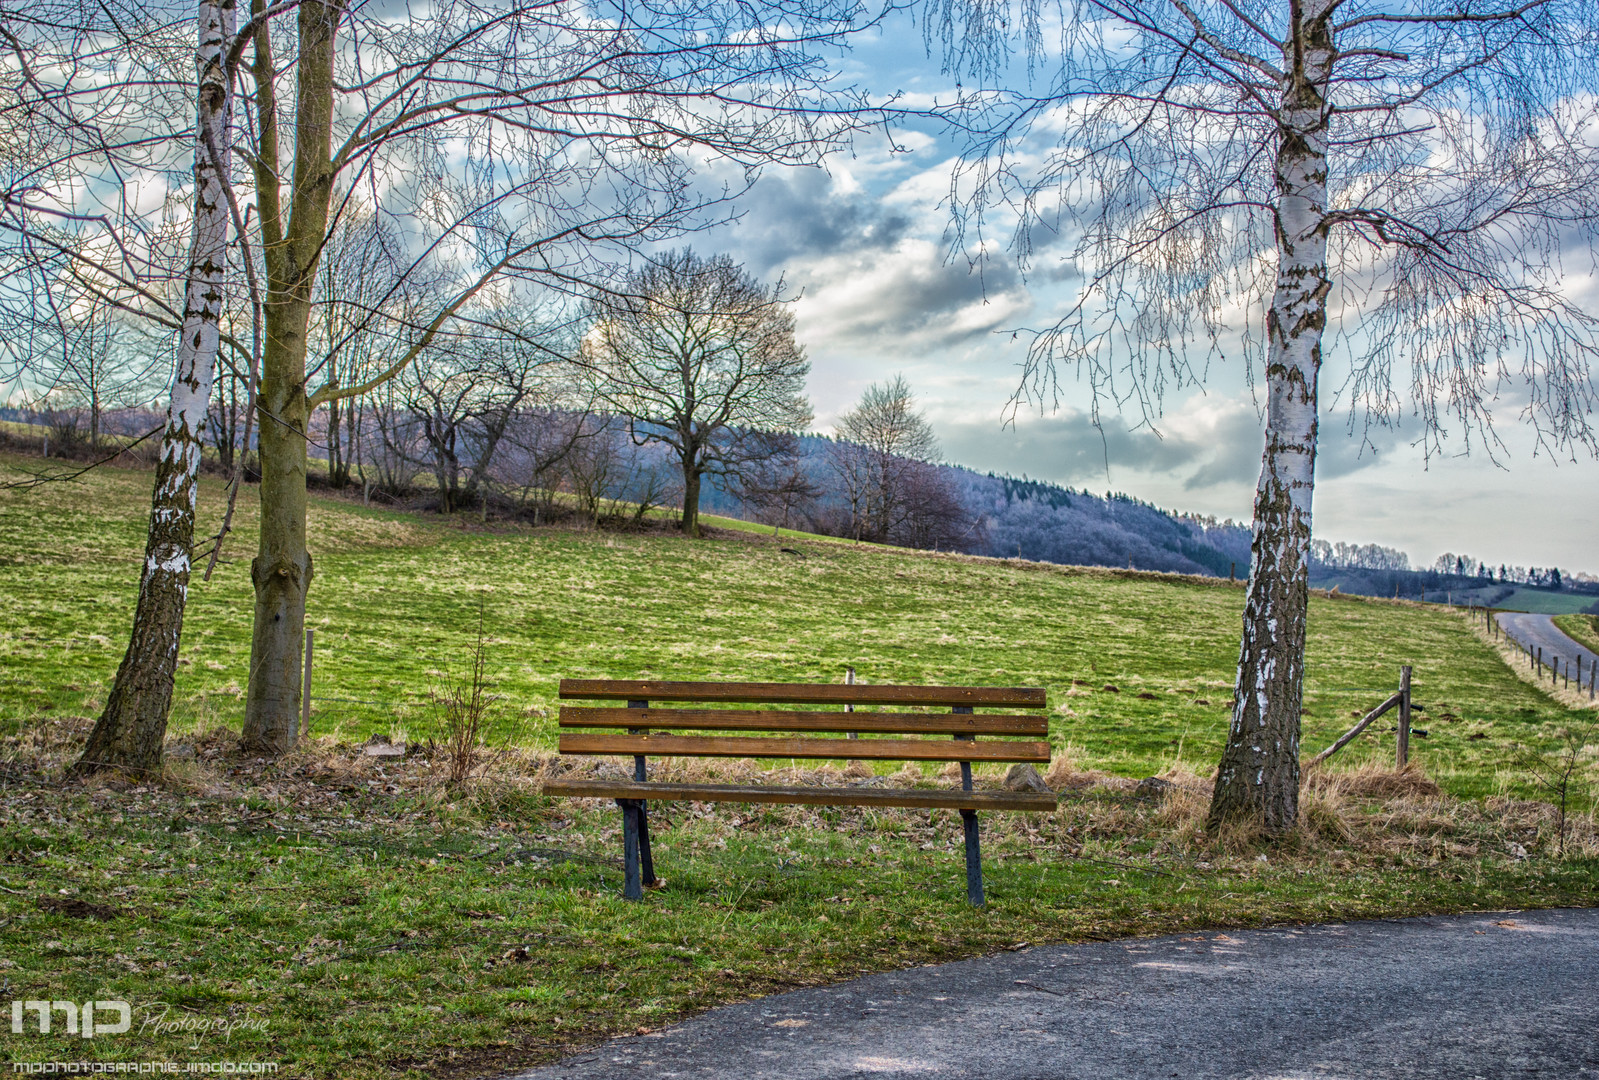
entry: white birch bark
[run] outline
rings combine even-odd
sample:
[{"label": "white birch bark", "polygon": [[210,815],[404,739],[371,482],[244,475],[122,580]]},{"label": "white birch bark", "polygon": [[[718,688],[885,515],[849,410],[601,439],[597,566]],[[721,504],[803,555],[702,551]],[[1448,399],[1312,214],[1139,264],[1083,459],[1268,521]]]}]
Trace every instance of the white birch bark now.
[{"label": "white birch bark", "polygon": [[234,0],[198,0],[197,115],[194,160],[194,205],[183,320],[176,356],[168,415],[157,471],[138,601],[128,647],[103,711],[75,768],[82,772],[112,767],[136,770],[158,770],[174,683],[190,571],[202,439],[218,350],[230,221],[223,180],[228,165],[231,94],[223,66],[237,26]]},{"label": "white birch bark", "polygon": [[1317,387],[1330,281],[1326,252],[1328,88],[1334,56],[1329,20],[1335,0],[1302,0],[1296,5],[1285,62],[1276,163],[1275,230],[1278,260],[1275,290],[1267,316],[1266,370],[1267,426],[1264,459],[1254,507],[1252,557],[1231,723],[1216,782],[1209,816],[1212,827],[1232,818],[1256,818],[1272,833],[1294,828],[1298,812],[1300,720],[1308,595],[1308,567],[1318,414]]}]

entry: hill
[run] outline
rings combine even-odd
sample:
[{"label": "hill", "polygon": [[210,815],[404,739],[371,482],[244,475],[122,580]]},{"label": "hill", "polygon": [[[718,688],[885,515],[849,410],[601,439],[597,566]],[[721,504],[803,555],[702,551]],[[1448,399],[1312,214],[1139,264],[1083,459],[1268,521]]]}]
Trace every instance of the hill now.
[{"label": "hill", "polygon": [[[429,689],[461,662],[483,604],[497,707],[493,736],[531,746],[553,746],[556,680],[564,676],[837,681],[851,665],[865,681],[1039,685],[1048,689],[1056,749],[1125,776],[1149,775],[1179,760],[1208,771],[1227,722],[1243,588],[1223,580],[928,553],[727,528],[698,543],[665,531],[619,532],[479,526],[473,518],[443,519],[364,507],[358,502],[313,494],[309,541],[317,563],[309,621],[318,630],[313,728],[355,741],[377,732],[425,738],[434,728]],[[134,598],[149,480],[146,473],[102,468],[78,483],[0,494],[0,592],[7,604],[0,644],[0,726],[9,731],[47,716],[94,716],[120,657]],[[1485,794],[1520,782],[1503,771],[1510,745],[1549,738],[1567,713],[1515,676],[1455,611],[1403,602],[1319,597],[1312,599],[1305,705],[1305,746],[1319,749],[1390,692],[1400,663],[1412,663],[1429,734],[1416,750],[1428,771],[1457,795]],[[172,723],[178,731],[240,726],[251,611],[249,569],[255,513],[249,491],[214,579],[193,582]],[[1345,752],[1349,761],[1385,758],[1392,741],[1372,735]],[[216,527],[220,485],[207,479],[202,496],[202,531]],[[0,458],[0,471],[14,476],[20,459]]]}]

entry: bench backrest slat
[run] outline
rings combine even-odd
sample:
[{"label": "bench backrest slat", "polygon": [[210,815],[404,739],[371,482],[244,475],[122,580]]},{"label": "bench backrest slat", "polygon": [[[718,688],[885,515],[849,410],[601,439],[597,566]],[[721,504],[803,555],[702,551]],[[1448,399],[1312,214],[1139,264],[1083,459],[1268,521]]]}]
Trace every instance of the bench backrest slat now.
[{"label": "bench backrest slat", "polygon": [[989,687],[707,682],[564,679],[559,683],[559,697],[564,700],[633,700],[691,702],[832,705],[916,705],[934,707],[972,706],[1042,708],[1047,704],[1045,689]]},{"label": "bench backrest slat", "polygon": [[1013,714],[897,713],[855,712],[811,712],[740,709],[682,709],[561,706],[558,725],[563,728],[634,728],[664,730],[708,730],[794,732],[842,732],[945,735],[974,734],[1025,736],[1048,736],[1048,719],[1040,715]]},{"label": "bench backrest slat", "polygon": [[765,737],[645,735],[613,735],[585,733],[561,734],[558,751],[565,754],[627,755],[878,760],[1027,762],[1047,763],[1051,756],[1048,742],[1009,740],[969,742],[922,739],[864,739]]}]

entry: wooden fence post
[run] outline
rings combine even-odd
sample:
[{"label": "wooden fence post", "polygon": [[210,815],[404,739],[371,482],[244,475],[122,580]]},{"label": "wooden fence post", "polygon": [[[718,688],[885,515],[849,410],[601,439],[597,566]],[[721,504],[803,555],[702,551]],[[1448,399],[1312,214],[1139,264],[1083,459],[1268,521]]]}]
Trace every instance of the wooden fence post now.
[{"label": "wooden fence post", "polygon": [[1401,669],[1398,737],[1396,751],[1396,759],[1397,767],[1402,769],[1407,765],[1408,758],[1411,708],[1411,683],[1412,667],[1404,664]]},{"label": "wooden fence post", "polygon": [[302,703],[302,724],[300,737],[305,738],[309,736],[311,724],[311,699],[314,641],[314,629],[305,629],[305,652],[303,670]]}]

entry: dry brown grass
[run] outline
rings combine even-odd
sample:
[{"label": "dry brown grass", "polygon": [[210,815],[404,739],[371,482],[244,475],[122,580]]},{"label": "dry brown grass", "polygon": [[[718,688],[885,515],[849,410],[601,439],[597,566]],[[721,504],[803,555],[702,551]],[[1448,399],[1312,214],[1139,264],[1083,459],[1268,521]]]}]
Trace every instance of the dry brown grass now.
[{"label": "dry brown grass", "polygon": [[1442,796],[1443,790],[1427,776],[1417,761],[1411,761],[1402,769],[1391,768],[1375,762],[1367,762],[1349,770],[1336,770],[1321,766],[1307,770],[1302,781],[1302,790],[1342,797],[1387,800],[1403,798],[1430,798]]},{"label": "dry brown grass", "polygon": [[[1041,834],[1068,856],[1129,858],[1136,850],[1147,857],[1243,864],[1269,852],[1271,859],[1355,865],[1443,865],[1451,859],[1553,857],[1557,849],[1558,811],[1551,803],[1498,797],[1478,802],[1448,797],[1415,762],[1401,771],[1368,763],[1349,769],[1319,767],[1306,772],[1301,791],[1301,826],[1289,837],[1271,837],[1246,822],[1211,832],[1204,828],[1213,780],[1184,765],[1171,766],[1158,777],[1169,785],[1156,792],[1138,792],[1138,780],[1083,767],[1070,751],[1054,757],[1044,779],[1062,798],[1056,814],[984,814],[985,843],[1038,845]],[[497,754],[477,782],[465,789],[451,781],[451,762],[445,748],[412,742],[405,757],[377,758],[327,737],[312,739],[275,764],[238,756],[236,732],[220,728],[170,742],[166,772],[159,782],[101,774],[88,783],[120,789],[142,784],[181,796],[220,800],[252,798],[270,805],[334,806],[351,793],[409,799],[408,813],[468,810],[486,817],[581,811],[578,820],[603,821],[611,807],[606,800],[543,801],[539,793],[546,778],[580,775],[630,779],[631,759],[573,758],[513,747]],[[889,776],[877,776],[861,763],[792,763],[771,768],[749,759],[663,758],[650,762],[650,777],[662,781],[807,786],[879,785],[952,787],[960,784],[958,766],[933,773],[910,763]],[[916,830],[946,831],[926,810],[667,803],[661,811],[746,829],[859,829],[863,820]],[[91,724],[86,718],[58,718],[6,739],[0,750],[7,771],[61,776]],[[1599,856],[1599,832],[1592,812],[1566,819],[1566,857]],[[998,787],[1003,769],[978,767],[978,787]]]}]

